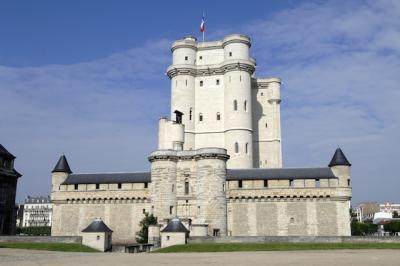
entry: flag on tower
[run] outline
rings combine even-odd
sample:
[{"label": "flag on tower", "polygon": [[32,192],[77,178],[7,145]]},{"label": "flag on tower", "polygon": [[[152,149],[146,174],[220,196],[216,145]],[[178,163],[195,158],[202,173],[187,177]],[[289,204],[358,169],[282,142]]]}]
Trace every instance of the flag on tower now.
[{"label": "flag on tower", "polygon": [[205,30],[205,18],[203,14],[202,19],[200,26],[200,32],[204,32]]}]

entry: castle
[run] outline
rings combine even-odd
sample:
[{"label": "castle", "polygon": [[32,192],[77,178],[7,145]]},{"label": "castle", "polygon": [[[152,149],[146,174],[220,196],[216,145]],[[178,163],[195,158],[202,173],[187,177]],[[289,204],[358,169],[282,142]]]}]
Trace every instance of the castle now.
[{"label": "castle", "polygon": [[352,193],[351,188],[350,164],[341,150],[337,149],[328,167],[306,168],[282,168],[280,113],[280,78],[257,79],[254,74],[256,62],[250,55],[250,37],[236,34],[227,36],[221,41],[199,42],[193,37],[187,37],[172,43],[172,65],[166,70],[171,82],[171,120],[164,118],[159,119],[158,149],[150,154],[150,172],[76,174],[71,171],[65,156],[61,156],[52,173],[52,197],[53,208],[52,235],[77,235],[96,218],[100,217],[114,232],[113,241],[120,243],[133,242],[141,220],[146,212],[154,214],[163,227],[172,217],[179,217],[193,236],[284,236],[288,235],[323,236],[350,236],[350,202]]}]

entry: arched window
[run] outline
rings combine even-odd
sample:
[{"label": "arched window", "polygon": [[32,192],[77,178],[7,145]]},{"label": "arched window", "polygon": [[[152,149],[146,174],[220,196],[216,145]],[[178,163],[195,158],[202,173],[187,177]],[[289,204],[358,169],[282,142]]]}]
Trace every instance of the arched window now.
[{"label": "arched window", "polygon": [[189,120],[192,120],[192,108],[190,108],[189,115]]},{"label": "arched window", "polygon": [[244,101],[244,110],[247,111],[247,101]]},{"label": "arched window", "polygon": [[221,116],[219,112],[216,114],[216,119],[219,120],[221,119]]},{"label": "arched window", "polygon": [[184,194],[187,195],[189,194],[189,183],[188,179],[185,179],[184,188]]},{"label": "arched window", "polygon": [[239,145],[237,141],[235,144],[235,153],[239,153]]},{"label": "arched window", "polygon": [[237,106],[238,108],[237,104],[237,100],[234,100],[233,105],[234,111],[237,111]]},{"label": "arched window", "polygon": [[199,120],[200,122],[203,121],[203,114],[201,112],[199,115]]},{"label": "arched window", "polygon": [[245,147],[245,151],[247,155],[248,153],[248,143],[246,143]]}]

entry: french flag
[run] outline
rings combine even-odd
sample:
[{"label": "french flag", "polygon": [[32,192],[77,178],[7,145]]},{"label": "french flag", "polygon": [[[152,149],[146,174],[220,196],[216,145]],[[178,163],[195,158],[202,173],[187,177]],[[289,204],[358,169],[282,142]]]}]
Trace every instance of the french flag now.
[{"label": "french flag", "polygon": [[205,19],[203,14],[202,20],[200,26],[200,32],[204,32],[205,30]]}]

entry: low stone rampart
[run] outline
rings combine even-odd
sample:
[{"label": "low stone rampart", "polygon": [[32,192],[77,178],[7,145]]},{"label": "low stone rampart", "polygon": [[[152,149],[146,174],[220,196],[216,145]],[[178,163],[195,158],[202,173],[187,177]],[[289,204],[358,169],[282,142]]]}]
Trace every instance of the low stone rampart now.
[{"label": "low stone rampart", "polygon": [[81,244],[82,242],[82,237],[78,236],[0,236],[0,243],[3,242],[15,242],[24,243],[22,242],[29,243],[33,242],[38,243],[76,243]]},{"label": "low stone rampart", "polygon": [[222,236],[220,237],[191,237],[188,239],[188,243],[372,243],[400,243],[400,236],[387,236],[383,237],[377,236]]}]

